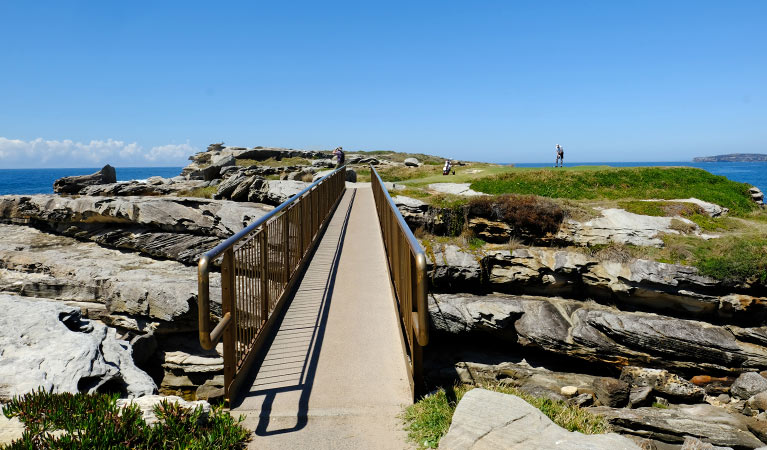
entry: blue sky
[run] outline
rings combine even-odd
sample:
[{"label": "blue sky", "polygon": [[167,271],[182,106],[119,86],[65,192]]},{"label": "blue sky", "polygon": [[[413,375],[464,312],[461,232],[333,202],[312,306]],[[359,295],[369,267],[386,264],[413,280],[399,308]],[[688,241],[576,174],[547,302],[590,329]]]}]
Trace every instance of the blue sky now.
[{"label": "blue sky", "polygon": [[683,161],[699,155],[739,152],[767,152],[767,2],[759,1],[399,2],[38,2],[0,1],[0,167],[94,167],[107,162],[119,166],[184,165],[188,155],[216,141],[239,146],[277,146],[312,149],[335,148],[421,152],[466,159],[516,163],[552,161],[555,143],[563,144],[568,161]]}]

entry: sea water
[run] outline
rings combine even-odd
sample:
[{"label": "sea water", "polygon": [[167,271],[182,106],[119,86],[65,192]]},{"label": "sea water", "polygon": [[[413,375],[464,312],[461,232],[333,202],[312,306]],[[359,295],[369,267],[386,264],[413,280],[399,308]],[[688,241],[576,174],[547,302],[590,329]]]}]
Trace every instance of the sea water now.
[{"label": "sea water", "polygon": [[[100,168],[60,168],[56,169],[0,169],[0,195],[13,194],[40,194],[53,193],[53,184],[55,180],[66,176],[85,175],[97,172]],[[169,178],[180,175],[182,167],[116,167],[116,177],[118,181],[143,180],[153,176],[158,176]]]}]

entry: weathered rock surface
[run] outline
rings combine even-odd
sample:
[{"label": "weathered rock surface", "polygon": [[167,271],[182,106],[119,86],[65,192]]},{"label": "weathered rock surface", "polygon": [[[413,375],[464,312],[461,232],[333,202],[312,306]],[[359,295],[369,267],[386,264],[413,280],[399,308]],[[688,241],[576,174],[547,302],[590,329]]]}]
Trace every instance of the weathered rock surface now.
[{"label": "weathered rock surface", "polygon": [[186,198],[128,197],[111,198],[97,197],[68,198],[51,195],[16,196],[0,196],[0,221],[30,224],[40,228],[80,239],[89,239],[109,247],[139,251],[154,256],[172,259],[194,265],[201,254],[211,249],[221,241],[266,214],[273,207],[258,204]]},{"label": "weathered rock surface", "polygon": [[617,379],[606,377],[599,377],[594,382],[594,394],[598,401],[603,405],[613,407],[623,407],[628,403],[629,399],[630,386],[626,383]]},{"label": "weathered rock surface", "polygon": [[754,372],[747,372],[740,375],[731,386],[730,390],[731,394],[745,400],[762,392],[767,391],[767,379],[758,373]]},{"label": "weathered rock surface", "polygon": [[149,376],[134,365],[131,354],[131,347],[127,342],[117,339],[115,330],[96,322],[82,319],[79,309],[56,302],[0,293],[0,356],[0,400],[8,400],[13,396],[33,391],[39,388],[54,392],[120,392],[131,397],[153,394],[157,387]]},{"label": "weathered rock surface", "polygon": [[73,194],[78,192],[86,186],[101,184],[114,183],[116,182],[116,173],[114,167],[106,165],[99,171],[90,175],[64,177],[55,181],[53,185],[54,192],[60,193]]},{"label": "weathered rock surface", "polygon": [[273,205],[279,205],[307,188],[312,183],[300,181],[280,180],[267,180],[257,186],[255,184],[251,186],[248,196],[248,201]]},{"label": "weathered rock surface", "polygon": [[543,297],[515,296],[498,294],[482,296],[467,294],[437,294],[430,297],[429,311],[434,332],[453,336],[491,336],[496,339],[583,359],[621,366],[629,364],[655,367],[684,372],[692,370],[713,370],[722,372],[741,371],[767,366],[767,349],[737,340],[726,328],[699,321],[686,320],[646,313],[621,311],[593,303]]},{"label": "weathered rock surface", "polygon": [[[21,295],[59,300],[80,306],[90,316],[98,318],[111,325],[143,333],[153,329],[171,331],[196,329],[196,310],[197,284],[196,271],[177,262],[157,260],[102,247],[94,243],[78,241],[69,237],[53,235],[25,226],[0,224],[0,291],[12,292]],[[220,306],[219,274],[211,273],[211,300]],[[218,308],[214,304],[214,313]]]},{"label": "weathered rock surface", "polygon": [[630,244],[640,246],[651,246],[660,247],[664,245],[660,235],[664,233],[679,234],[678,230],[673,226],[673,221],[678,221],[693,229],[698,230],[698,225],[686,218],[658,217],[635,214],[616,208],[601,210],[601,217],[584,222],[570,220],[563,223],[557,237],[560,241],[574,245],[589,246],[601,244],[618,243]]},{"label": "weathered rock surface", "polygon": [[657,202],[689,203],[697,205],[704,213],[710,217],[720,217],[728,213],[729,209],[713,203],[703,201],[696,198],[689,198],[687,199],[682,199],[662,200],[658,199],[644,200],[642,201]]},{"label": "weathered rock surface", "polygon": [[[431,287],[436,291],[493,292],[524,293],[549,296],[556,295],[584,299],[594,299],[649,311],[656,311],[681,317],[760,325],[767,319],[767,298],[744,294],[731,294],[734,288],[712,278],[699,275],[696,268],[645,260],[635,260],[625,263],[598,260],[576,251],[539,248],[469,252],[452,245],[433,247],[427,254]],[[767,345],[767,331],[750,327],[749,331],[737,330],[742,334],[750,334],[746,340]]]},{"label": "weathered rock surface", "polygon": [[198,408],[202,408],[202,413],[199,420],[206,420],[207,417],[211,410],[211,405],[206,401],[201,400],[193,401],[188,401],[176,396],[148,395],[143,397],[128,399],[118,399],[116,405],[119,409],[130,405],[134,405],[138,406],[142,413],[142,417],[147,424],[151,426],[159,421],[154,412],[154,407],[160,405],[164,401],[172,404],[176,404],[181,407],[188,410],[194,410]]},{"label": "weathered rock surface", "polygon": [[[656,369],[631,366],[627,366],[622,369],[620,379],[633,387],[646,387],[660,395],[676,402],[694,403],[702,401],[705,395],[705,390],[674,374],[662,369]],[[636,405],[640,402],[631,402]]]},{"label": "weathered rock surface", "polygon": [[421,165],[420,161],[416,158],[410,157],[412,158],[406,158],[403,163],[407,166],[412,167],[417,167]]},{"label": "weathered rock surface", "polygon": [[456,195],[469,196],[478,196],[489,195],[484,193],[483,193],[472,190],[469,183],[434,183],[428,185],[428,188],[433,191],[450,194]]},{"label": "weathered rock surface", "polygon": [[556,425],[540,411],[520,398],[515,396],[479,389],[473,389],[464,395],[456,408],[449,431],[440,441],[439,448],[447,450],[472,449],[525,450],[540,450],[556,448],[563,448],[575,450],[636,450],[640,449],[630,440],[617,434],[589,435],[568,431]]},{"label": "weathered rock surface", "polygon": [[152,180],[141,181],[137,180],[126,181],[107,184],[101,184],[84,187],[76,193],[80,195],[91,196],[154,196],[179,195],[186,191],[190,191],[216,185],[218,180],[207,181],[199,180],[188,180],[178,177],[167,179],[158,177]]},{"label": "weathered rock surface", "polygon": [[602,406],[587,409],[591,412],[606,417],[614,428],[619,432],[671,443],[682,444],[688,435],[714,445],[731,447],[735,449],[753,449],[764,445],[750,430],[745,417],[729,414],[721,408],[704,404],[672,406],[667,409],[648,407],[633,409],[615,409]]}]

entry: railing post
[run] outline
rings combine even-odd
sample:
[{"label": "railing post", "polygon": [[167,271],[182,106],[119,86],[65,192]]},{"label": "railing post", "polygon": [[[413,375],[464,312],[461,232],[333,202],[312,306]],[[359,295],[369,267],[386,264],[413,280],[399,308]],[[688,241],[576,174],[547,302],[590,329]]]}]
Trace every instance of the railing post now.
[{"label": "railing post", "polygon": [[229,391],[235,374],[235,343],[236,329],[238,326],[238,319],[236,314],[235,299],[236,294],[235,289],[235,270],[234,252],[232,248],[228,248],[224,253],[221,269],[222,297],[222,307],[223,315],[230,314],[231,318],[230,326],[225,329],[223,333],[224,383],[226,400],[229,401],[237,394]]},{"label": "railing post", "polygon": [[268,318],[269,310],[269,293],[268,270],[269,261],[268,260],[268,228],[265,224],[260,234],[261,239],[260,246],[260,257],[261,296],[262,303],[261,308],[261,318],[262,326]]}]

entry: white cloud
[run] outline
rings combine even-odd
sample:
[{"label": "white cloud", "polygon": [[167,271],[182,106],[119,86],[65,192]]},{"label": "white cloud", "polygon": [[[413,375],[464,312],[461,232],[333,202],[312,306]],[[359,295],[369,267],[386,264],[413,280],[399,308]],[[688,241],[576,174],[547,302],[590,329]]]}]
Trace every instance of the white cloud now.
[{"label": "white cloud", "polygon": [[47,140],[40,138],[27,141],[0,137],[0,168],[83,167],[95,167],[107,164],[123,166],[171,165],[180,166],[185,165],[187,157],[198,150],[189,143],[155,146],[147,149],[135,142],[128,143],[124,141],[111,139],[103,140],[92,140],[86,143],[69,140]]}]

